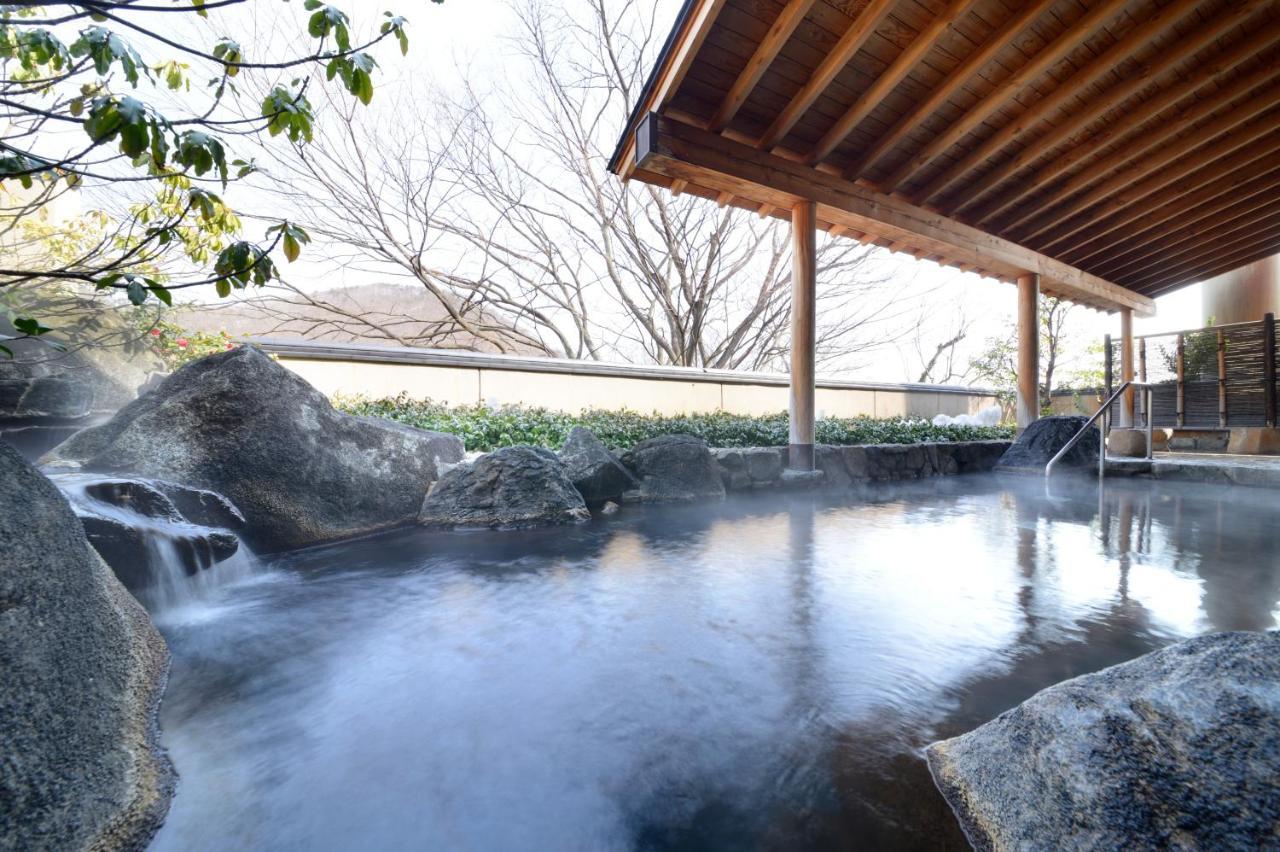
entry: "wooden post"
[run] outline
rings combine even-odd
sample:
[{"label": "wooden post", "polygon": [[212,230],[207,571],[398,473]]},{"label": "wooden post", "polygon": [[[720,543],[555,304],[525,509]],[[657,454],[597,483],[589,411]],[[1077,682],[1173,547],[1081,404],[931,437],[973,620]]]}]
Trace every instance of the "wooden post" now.
[{"label": "wooden post", "polygon": [[1267,426],[1274,428],[1277,422],[1276,399],[1277,395],[1276,380],[1275,319],[1274,313],[1266,313],[1263,321],[1264,333],[1264,407]]},{"label": "wooden post", "polygon": [[1220,428],[1227,428],[1226,370],[1225,355],[1225,333],[1218,329],[1217,338],[1218,382],[1219,412],[1219,420]]},{"label": "wooden post", "polygon": [[1184,334],[1178,333],[1176,341],[1176,423],[1179,428],[1185,427],[1185,343]]},{"label": "wooden post", "polygon": [[[1128,308],[1121,308],[1119,312],[1121,321],[1121,383],[1133,381],[1134,377],[1132,319],[1132,310]],[[1122,396],[1120,420],[1120,426],[1124,428],[1132,428],[1135,422],[1134,413],[1135,394],[1133,388],[1129,387]]]},{"label": "wooden post", "polygon": [[790,396],[789,468],[797,470],[813,470],[815,434],[816,262],[816,205],[812,202],[800,202],[792,208],[793,279]]},{"label": "wooden post", "polygon": [[1039,387],[1039,322],[1038,311],[1040,275],[1029,273],[1018,277],[1018,377],[1016,406],[1017,428],[1020,433],[1038,419],[1040,412]]}]

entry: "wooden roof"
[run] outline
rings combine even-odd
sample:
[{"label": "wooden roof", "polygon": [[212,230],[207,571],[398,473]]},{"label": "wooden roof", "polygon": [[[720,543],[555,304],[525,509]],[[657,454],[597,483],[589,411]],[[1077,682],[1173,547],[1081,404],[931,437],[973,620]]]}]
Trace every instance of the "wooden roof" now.
[{"label": "wooden roof", "polygon": [[1026,270],[1041,273],[1044,289],[1104,309],[1130,307],[1140,314],[1152,312],[1151,298],[1280,251],[1280,2],[1271,0],[688,0],[610,164],[619,175],[783,217],[797,200],[818,201],[820,227],[1009,281]]}]

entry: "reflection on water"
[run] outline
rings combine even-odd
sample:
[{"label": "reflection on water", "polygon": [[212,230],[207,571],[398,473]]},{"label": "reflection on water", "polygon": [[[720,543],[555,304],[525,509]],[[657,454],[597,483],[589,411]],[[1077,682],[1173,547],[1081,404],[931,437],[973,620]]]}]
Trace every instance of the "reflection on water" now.
[{"label": "reflection on water", "polygon": [[626,512],[615,520],[567,530],[455,535],[412,531],[287,555],[225,597],[212,615],[164,625],[175,663],[161,723],[182,781],[157,849],[658,849],[963,848],[964,842],[930,780],[919,750],[931,740],[971,729],[1051,683],[1126,660],[1189,635],[1221,629],[1262,629],[1275,625],[1280,575],[1271,544],[1278,500],[1268,492],[1130,482],[1106,487],[1056,482],[1051,496],[1040,481],[963,477],[876,488],[843,503],[806,498]]}]

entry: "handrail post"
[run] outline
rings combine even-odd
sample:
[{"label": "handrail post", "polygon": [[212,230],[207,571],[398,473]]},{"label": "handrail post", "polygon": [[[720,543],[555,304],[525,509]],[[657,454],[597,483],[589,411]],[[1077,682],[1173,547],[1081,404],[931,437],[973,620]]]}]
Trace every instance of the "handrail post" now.
[{"label": "handrail post", "polygon": [[1270,312],[1265,314],[1263,322],[1264,336],[1263,356],[1264,360],[1264,402],[1266,426],[1274,428],[1277,422],[1276,403],[1277,405],[1275,330],[1275,314]]},{"label": "handrail post", "polygon": [[1217,332],[1218,391],[1219,423],[1221,428],[1227,428],[1226,368],[1225,355],[1225,333],[1220,328]]},{"label": "handrail post", "polygon": [[1179,428],[1185,427],[1185,341],[1184,334],[1180,333],[1177,335],[1176,350],[1176,423]]}]

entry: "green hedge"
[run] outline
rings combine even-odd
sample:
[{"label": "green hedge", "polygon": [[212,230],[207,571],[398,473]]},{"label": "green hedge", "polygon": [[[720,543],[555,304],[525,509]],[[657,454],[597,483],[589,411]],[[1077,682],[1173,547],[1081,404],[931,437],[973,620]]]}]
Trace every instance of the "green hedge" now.
[{"label": "green hedge", "polygon": [[[604,444],[616,449],[626,449],[645,439],[665,434],[684,433],[699,436],[715,447],[783,446],[788,443],[788,418],[786,412],[756,417],[723,413],[670,416],[654,414],[646,415],[627,410],[588,410],[576,416],[539,408],[470,406],[450,407],[427,400],[414,400],[403,394],[397,397],[373,400],[361,397],[338,398],[335,405],[349,413],[382,417],[422,428],[460,435],[469,451],[489,451],[503,446],[530,444],[559,450],[572,426],[584,426],[596,434]],[[883,418],[824,418],[817,422],[817,441],[826,444],[920,443],[1012,438],[1013,430],[1007,427],[936,426],[922,419]]]}]

